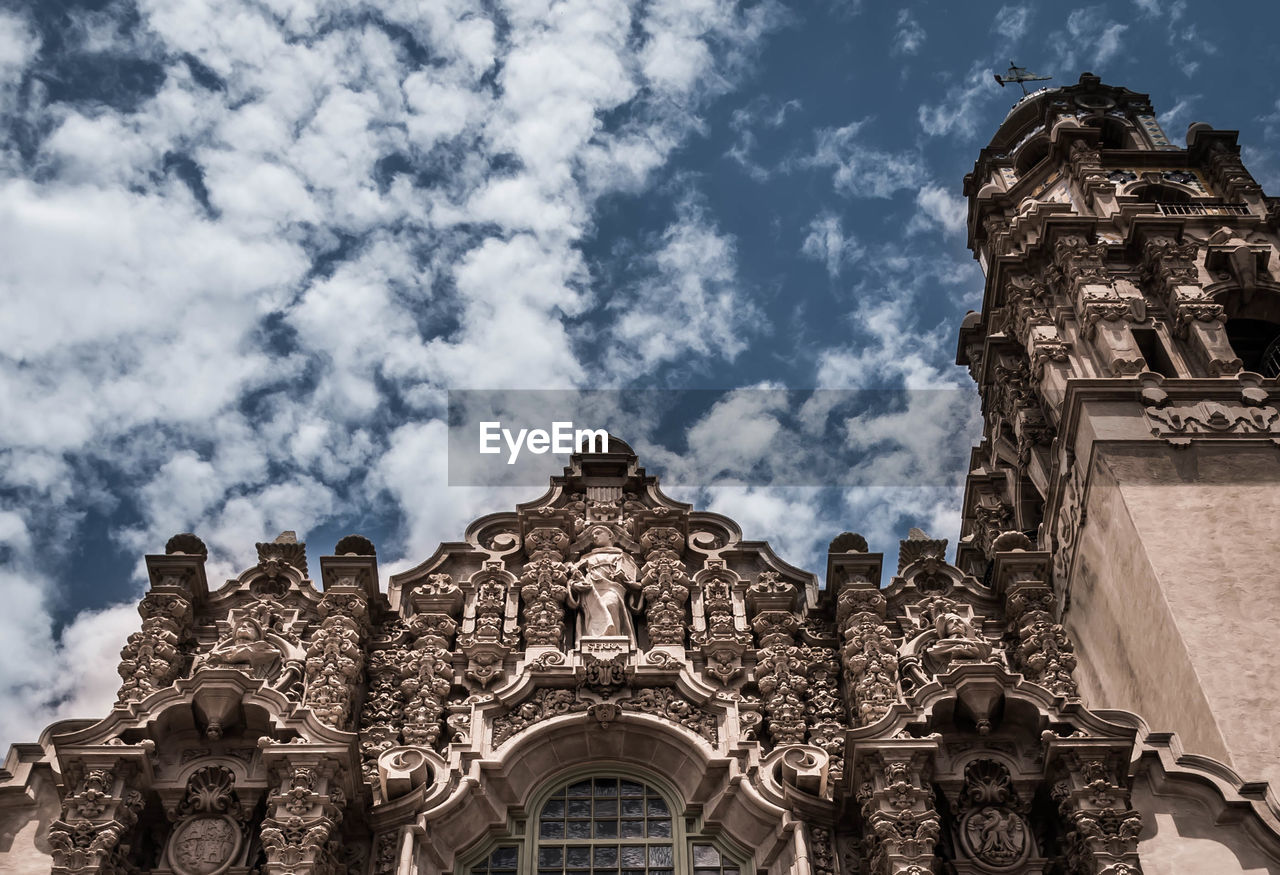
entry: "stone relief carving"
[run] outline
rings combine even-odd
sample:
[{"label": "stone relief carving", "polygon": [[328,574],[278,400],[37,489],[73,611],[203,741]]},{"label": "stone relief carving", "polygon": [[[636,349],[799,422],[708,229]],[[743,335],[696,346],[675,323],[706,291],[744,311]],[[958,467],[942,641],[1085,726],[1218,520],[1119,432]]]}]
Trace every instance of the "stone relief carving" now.
[{"label": "stone relief carving", "polygon": [[196,771],[188,780],[186,793],[173,814],[175,823],[166,847],[166,858],[173,869],[181,875],[216,875],[234,864],[243,846],[243,829],[249,813],[244,811],[236,794],[234,775],[230,770],[219,766],[209,766]]},{"label": "stone relief carving", "polygon": [[956,831],[961,845],[969,856],[998,869],[1007,869],[1024,862],[1031,850],[1030,828],[1022,813],[1025,809],[1012,788],[1007,768],[995,761],[982,759],[970,762],[965,768],[965,783],[961,794]]}]

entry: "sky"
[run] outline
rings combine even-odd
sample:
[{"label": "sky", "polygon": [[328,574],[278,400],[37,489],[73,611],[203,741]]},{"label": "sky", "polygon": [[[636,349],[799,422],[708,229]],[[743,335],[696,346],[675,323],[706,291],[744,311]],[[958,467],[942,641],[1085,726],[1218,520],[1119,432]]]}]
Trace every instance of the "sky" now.
[{"label": "sky", "polygon": [[[677,497],[729,515],[790,562],[819,573],[829,539],[851,529],[891,556],[912,525],[956,541],[965,454],[982,433],[976,393],[954,358],[959,320],[981,302],[982,276],[966,247],[961,180],[1020,92],[993,81],[1013,60],[1065,86],[1086,71],[1149,95],[1175,143],[1193,120],[1240,131],[1246,163],[1269,191],[1280,191],[1280,58],[1273,45],[1280,9],[1263,2],[1218,7],[1168,0],[1082,5],[749,0],[379,0],[11,0],[0,9],[0,634],[0,744],[33,739],[51,719],[104,715],[120,682],[114,670],[146,584],[142,559],[179,531],[195,531],[208,545],[213,586],[255,562],[254,543],[294,529],[315,560],[351,531],[374,539],[383,577],[418,563],[478,516],[538,497],[542,486],[459,486],[447,432],[450,391],[497,392],[513,426],[539,427],[540,392],[591,390],[577,417],[626,438]],[[654,413],[655,393],[678,413]]]}]

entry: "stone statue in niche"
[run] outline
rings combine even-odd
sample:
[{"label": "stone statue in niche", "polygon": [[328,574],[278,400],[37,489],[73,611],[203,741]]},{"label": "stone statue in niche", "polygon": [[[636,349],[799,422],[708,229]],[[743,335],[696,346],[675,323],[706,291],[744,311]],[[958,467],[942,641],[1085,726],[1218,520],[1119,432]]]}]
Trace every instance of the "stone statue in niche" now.
[{"label": "stone statue in niche", "polygon": [[266,639],[261,625],[255,620],[246,617],[240,619],[235,625],[230,636],[219,642],[208,655],[207,663],[211,665],[247,665],[254,677],[265,677],[273,666],[281,659],[282,654],[277,646]]},{"label": "stone statue in niche", "polygon": [[212,649],[197,660],[196,668],[222,666],[239,669],[258,679],[270,679],[274,688],[286,690],[301,679],[305,653],[295,635],[289,632],[285,619],[268,604],[259,603],[247,608],[230,610],[228,621],[228,630]]},{"label": "stone statue in niche", "polygon": [[940,662],[949,662],[955,659],[978,660],[984,659],[992,653],[992,646],[976,631],[971,623],[959,614],[950,610],[939,610],[935,617],[933,627],[937,638],[928,648],[928,653]]},{"label": "stone statue in niche", "polygon": [[903,646],[900,653],[904,676],[917,686],[927,683],[930,676],[944,672],[954,663],[963,662],[988,661],[993,655],[993,645],[980,633],[980,622],[973,614],[971,607],[944,597],[936,597],[907,609],[908,616],[915,622],[917,631]]},{"label": "stone statue in niche", "polygon": [[567,602],[570,607],[579,609],[576,628],[579,641],[589,637],[627,637],[634,646],[637,641],[631,611],[640,609],[642,599],[638,577],[638,567],[633,557],[614,543],[615,538],[609,527],[597,524],[588,531],[593,547],[572,565],[570,591]]}]

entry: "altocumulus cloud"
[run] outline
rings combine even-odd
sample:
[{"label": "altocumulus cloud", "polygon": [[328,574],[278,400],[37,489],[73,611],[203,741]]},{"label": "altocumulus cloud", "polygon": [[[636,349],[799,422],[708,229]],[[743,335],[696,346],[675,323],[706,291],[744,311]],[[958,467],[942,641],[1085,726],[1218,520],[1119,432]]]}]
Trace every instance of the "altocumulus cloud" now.
[{"label": "altocumulus cloud", "polygon": [[[173,531],[195,529],[209,542],[213,582],[251,561],[244,548],[282,528],[305,530],[389,501],[397,526],[385,557],[391,570],[508,497],[455,489],[448,503],[424,499],[445,484],[443,398],[446,387],[577,387],[625,367],[634,378],[673,359],[732,359],[744,343],[735,330],[753,313],[733,266],[734,241],[689,200],[636,254],[626,302],[599,294],[585,249],[603,197],[645,191],[698,126],[700,106],[733,88],[761,38],[782,20],[773,3],[665,0],[636,5],[600,0],[547,3],[141,0],[96,10],[0,12],[0,286],[7,345],[0,353],[0,408],[21,413],[0,418],[0,602],[0,637],[15,655],[0,666],[0,739],[27,737],[57,715],[100,713],[110,700],[116,649],[138,621],[131,607],[109,606],[56,621],[51,606],[70,599],[57,573],[73,555],[78,527],[89,515],[113,519],[106,534],[125,551],[156,550]],[[595,361],[581,324],[613,322],[612,359]],[[69,75],[96,65],[130,71],[75,90]],[[725,324],[722,333],[689,330],[700,321]]]}]

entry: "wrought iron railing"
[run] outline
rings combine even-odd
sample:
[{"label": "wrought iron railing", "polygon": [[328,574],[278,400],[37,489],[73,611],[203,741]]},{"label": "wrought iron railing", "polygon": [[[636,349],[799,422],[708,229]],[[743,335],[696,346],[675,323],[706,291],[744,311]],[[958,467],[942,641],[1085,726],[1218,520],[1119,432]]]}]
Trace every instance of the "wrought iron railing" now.
[{"label": "wrought iron railing", "polygon": [[1155,203],[1163,215],[1188,216],[1236,216],[1249,215],[1248,205],[1243,203],[1205,202],[1184,203],[1159,202]]}]

